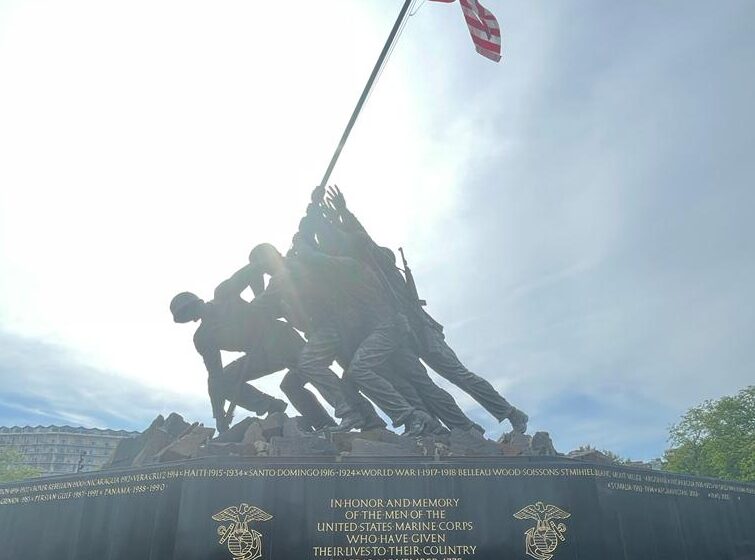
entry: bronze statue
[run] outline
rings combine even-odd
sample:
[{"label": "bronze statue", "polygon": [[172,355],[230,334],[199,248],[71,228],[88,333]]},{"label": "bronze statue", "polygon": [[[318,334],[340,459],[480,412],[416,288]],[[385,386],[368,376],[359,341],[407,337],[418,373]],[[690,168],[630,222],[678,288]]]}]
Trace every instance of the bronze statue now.
[{"label": "bronze statue", "polygon": [[[386,276],[385,265],[376,263],[386,259],[386,249],[377,247],[363,229],[354,232],[340,229],[330,221],[337,218],[329,205],[311,203],[307,210],[307,215],[302,219],[297,239],[300,245],[316,249],[333,257],[346,257],[361,261],[374,272],[375,284],[385,307],[389,307],[399,316],[406,327],[406,333],[387,364],[375,371],[387,379],[409,401],[416,406],[425,410],[442,421],[449,428],[484,430],[468,418],[461,410],[451,395],[433,382],[410,344],[410,330],[404,307],[393,292],[392,280]],[[400,282],[405,283],[395,266],[387,272],[397,275]],[[374,245],[375,253],[370,252]]]},{"label": "bronze statue", "polygon": [[[348,364],[342,377],[368,397],[391,418],[394,426],[407,425],[407,434],[417,435],[425,431],[432,419],[427,413],[412,406],[376,370],[387,363],[408,332],[405,323],[385,301],[379,284],[369,268],[354,259],[330,256],[315,250],[302,235],[296,235],[289,255],[284,258],[271,244],[260,244],[252,250],[249,257],[250,265],[260,273],[270,274],[271,278],[266,290],[254,300],[254,304],[266,306],[273,316],[280,316],[282,309],[286,318],[299,325],[307,335],[307,343],[302,351],[297,369],[302,375],[313,375],[330,365],[339,355],[345,357]],[[346,424],[343,429],[355,427]]]},{"label": "bronze statue", "polygon": [[[442,326],[423,309],[425,302],[419,298],[412,273],[404,258],[404,278],[395,266],[395,256],[389,249],[378,246],[355,216],[347,208],[345,198],[338,187],[330,187],[323,205],[325,209],[321,212],[310,213],[308,227],[319,235],[322,229],[329,230],[321,236],[333,244],[334,250],[355,256],[371,264],[380,273],[387,291],[393,296],[401,310],[406,314],[412,327],[414,345],[420,357],[431,369],[469,394],[500,422],[508,418],[514,430],[522,433],[526,431],[528,419],[526,414],[513,406],[495,390],[488,381],[468,370],[446,342]],[[324,224],[335,226],[329,229]]]},{"label": "bronze statue", "polygon": [[[345,198],[336,186],[327,190],[317,187],[285,257],[266,242],[253,248],[247,264],[216,288],[213,301],[205,302],[189,292],[178,294],[170,304],[176,322],[202,321],[193,339],[207,366],[210,397],[219,432],[228,428],[234,406],[238,404],[260,415],[284,409],[285,403],[259,391],[246,382],[288,368],[281,389],[313,429],[345,430],[378,428],[386,426],[366,396],[385,412],[395,426],[405,426],[405,434],[442,433],[446,428],[484,431],[464,414],[451,395],[433,382],[420,359],[442,376],[468,393],[500,421],[508,419],[516,432],[526,432],[528,416],[507,402],[487,381],[467,369],[446,342],[442,326],[424,310],[425,301],[419,299],[413,276],[402,251],[403,270],[397,267],[394,252],[377,244],[347,207]],[[338,427],[310,391],[303,386],[310,382],[330,404],[341,421]],[[245,352],[244,356],[223,368],[220,350]],[[329,367],[335,360],[344,368],[340,379]],[[240,296],[250,286],[256,297],[249,303]],[[225,400],[232,401],[226,412]]]},{"label": "bronze statue", "polygon": [[[204,360],[208,373],[208,386],[213,412],[219,433],[225,431],[230,423],[234,403],[260,415],[286,409],[286,403],[263,393],[245,382],[289,368],[281,384],[281,389],[309,425],[316,429],[334,426],[334,422],[311,392],[303,387],[309,380],[336,410],[336,414],[345,414],[348,410],[339,389],[339,379],[331,370],[325,370],[315,379],[306,379],[296,372],[295,366],[305,342],[290,325],[276,320],[241,298],[240,294],[248,284],[242,275],[237,274],[217,286],[213,301],[205,302],[188,291],[175,296],[170,306],[175,321],[179,323],[201,321],[194,335],[194,345]],[[223,368],[220,350],[245,352],[244,356]],[[224,404],[227,399],[232,403],[227,413]]]}]

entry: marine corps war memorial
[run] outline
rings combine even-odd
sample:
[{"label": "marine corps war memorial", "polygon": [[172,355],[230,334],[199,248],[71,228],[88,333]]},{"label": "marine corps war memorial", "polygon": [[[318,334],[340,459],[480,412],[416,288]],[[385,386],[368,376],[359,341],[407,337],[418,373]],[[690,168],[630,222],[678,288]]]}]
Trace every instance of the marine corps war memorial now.
[{"label": "marine corps war memorial", "polygon": [[[205,366],[214,427],[190,422],[174,413],[159,416],[140,435],[122,440],[102,471],[32,479],[0,485],[0,560],[755,560],[755,485],[570,458],[557,452],[547,432],[528,433],[529,416],[513,395],[501,395],[482,372],[473,372],[461,360],[421,291],[428,279],[415,278],[403,249],[388,247],[362,224],[343,191],[327,182],[362,106],[382,69],[413,2],[406,0],[323,178],[307,200],[292,203],[285,221],[298,224],[287,247],[277,247],[262,239],[251,239],[236,268],[220,274],[212,294],[193,293],[190,277],[165,304],[165,318],[186,334],[186,350]],[[501,36],[496,18],[476,0],[458,0],[476,51],[490,60],[500,60]],[[451,394],[434,382],[439,376],[456,387],[505,427],[503,437],[493,441],[462,409]],[[282,371],[282,400],[262,391],[257,380]],[[239,358],[224,364],[223,352],[241,353]]]}]

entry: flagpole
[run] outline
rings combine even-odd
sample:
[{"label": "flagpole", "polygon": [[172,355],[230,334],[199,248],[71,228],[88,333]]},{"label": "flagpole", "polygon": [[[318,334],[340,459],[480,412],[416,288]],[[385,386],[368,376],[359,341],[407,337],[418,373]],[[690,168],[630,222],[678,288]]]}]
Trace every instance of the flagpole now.
[{"label": "flagpole", "polygon": [[405,0],[401,10],[390,33],[368,80],[365,86],[353,112],[343,133],[320,184],[320,189],[324,188],[336,164],[340,154],[361,111],[361,110],[378,75],[393,42],[413,0]]}]

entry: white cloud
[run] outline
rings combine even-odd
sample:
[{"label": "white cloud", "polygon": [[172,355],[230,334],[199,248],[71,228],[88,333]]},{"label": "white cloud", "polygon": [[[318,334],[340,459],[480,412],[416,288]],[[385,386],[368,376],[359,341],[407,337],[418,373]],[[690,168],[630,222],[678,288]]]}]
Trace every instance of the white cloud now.
[{"label": "white cloud", "polygon": [[[496,66],[474,54],[456,6],[428,3],[412,18],[333,175],[367,228],[384,244],[405,247],[431,312],[447,325],[451,343],[468,364],[533,414],[533,425],[542,429],[567,389],[593,399],[614,390],[643,404],[635,410],[624,401],[616,404],[638,428],[636,434],[606,440],[638,450],[637,437],[657,442],[677,412],[705,398],[733,392],[749,379],[753,267],[751,239],[753,113],[746,93],[752,90],[751,3],[736,1],[719,6],[692,2],[683,12],[663,6],[562,3],[490,4],[504,27],[505,61]],[[242,265],[251,245],[264,240],[286,246],[313,186],[319,179],[400,5],[379,0],[315,2],[299,0],[285,6],[235,1],[214,5],[196,2],[9,2],[0,6],[0,321],[4,328],[71,347],[74,360],[195,403],[206,398],[203,366],[191,347],[191,327],[173,325],[166,307],[173,294],[187,288],[207,297],[218,282]],[[596,410],[596,418],[553,426],[566,442],[601,433],[601,422],[621,423]],[[454,388],[464,406],[492,430],[500,429]],[[261,381],[261,388],[279,395],[274,378]]]},{"label": "white cloud", "polygon": [[[177,388],[196,394],[205,391],[201,363],[191,348],[189,328],[172,325],[166,306],[174,293],[188,288],[208,297],[215,285],[243,264],[252,244],[270,240],[284,247],[292,235],[313,185],[318,181],[394,16],[380,12],[378,3],[288,4],[284,19],[279,7],[239,2],[213,7],[194,2],[107,4],[96,2],[14,4],[5,14],[0,69],[6,85],[0,91],[0,150],[3,154],[0,235],[2,266],[0,316],[9,329],[70,345],[86,361],[156,387]],[[417,128],[413,101],[402,94],[409,87],[398,55],[374,94],[334,176],[370,226],[395,245],[407,238],[408,224],[423,194],[421,163],[428,145]],[[440,186],[437,204],[424,204],[423,223],[428,226],[447,189]]]}]

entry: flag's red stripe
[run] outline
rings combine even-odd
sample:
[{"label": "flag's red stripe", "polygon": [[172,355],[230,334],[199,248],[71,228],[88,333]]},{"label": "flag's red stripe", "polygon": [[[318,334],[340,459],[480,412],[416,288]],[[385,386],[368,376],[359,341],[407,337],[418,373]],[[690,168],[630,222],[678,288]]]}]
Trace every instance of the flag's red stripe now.
[{"label": "flag's red stripe", "polygon": [[483,22],[491,27],[498,28],[497,19],[489,12],[482,14],[478,12],[471,8],[462,7],[465,17],[470,17],[478,21]]},{"label": "flag's red stripe", "polygon": [[487,41],[483,39],[473,36],[473,42],[477,45],[488,50],[495,52],[500,53],[500,44]]},{"label": "flag's red stripe", "polygon": [[482,24],[478,20],[468,16],[465,16],[468,25],[477,29],[485,33],[489,31],[491,35],[498,36],[500,37],[500,30],[496,28],[491,26],[487,28]]},{"label": "flag's red stripe", "polygon": [[[474,45],[478,53],[493,61],[498,62],[501,57],[501,36],[500,27],[494,15],[480,4],[478,0],[460,0],[459,3]],[[451,3],[455,0],[430,0],[437,2]]]},{"label": "flag's red stripe", "polygon": [[502,56],[496,52],[492,52],[481,48],[478,46],[476,46],[476,51],[483,56],[495,62],[499,62]]},{"label": "flag's red stripe", "polygon": [[488,34],[485,30],[478,29],[471,26],[468,26],[471,35],[491,42],[500,44],[501,40],[500,36],[492,33]]}]

